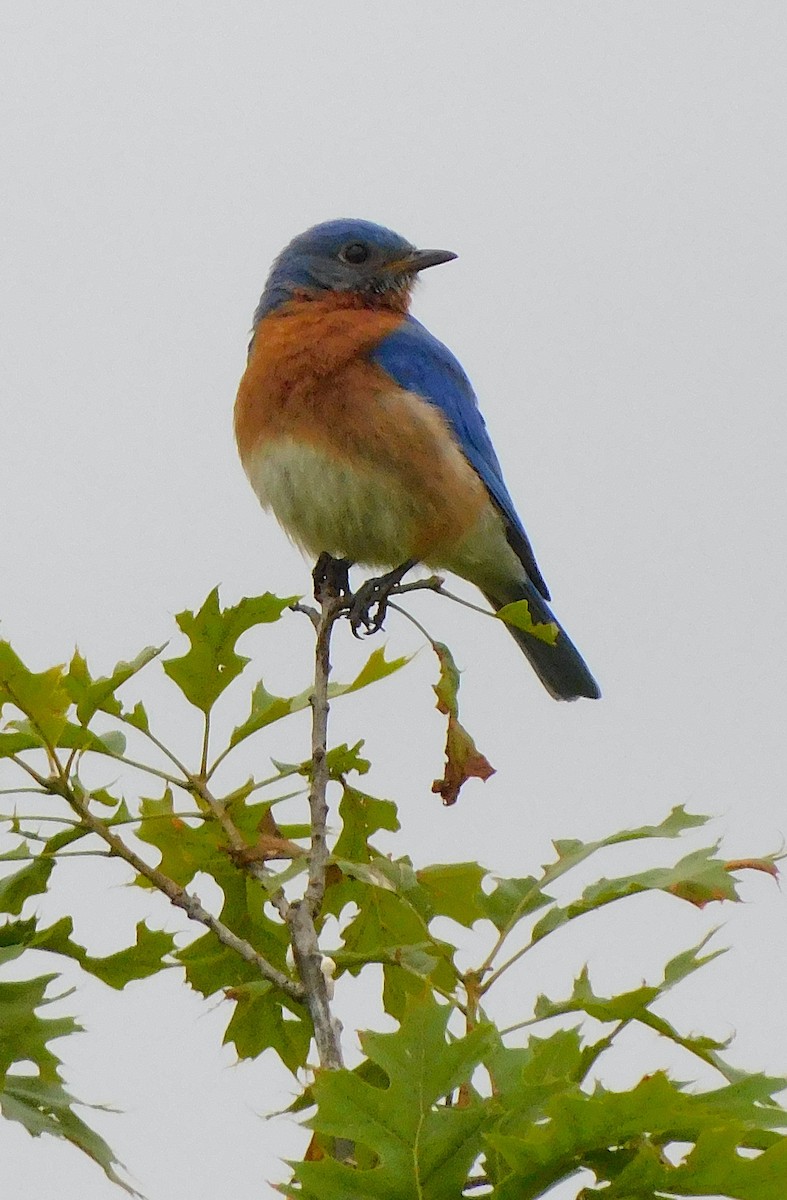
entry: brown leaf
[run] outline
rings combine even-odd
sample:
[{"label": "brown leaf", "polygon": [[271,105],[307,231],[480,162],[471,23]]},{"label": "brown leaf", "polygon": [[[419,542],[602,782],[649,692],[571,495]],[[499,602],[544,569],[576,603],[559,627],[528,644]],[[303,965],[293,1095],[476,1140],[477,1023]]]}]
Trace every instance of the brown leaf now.
[{"label": "brown leaf", "polygon": [[446,744],[446,762],[444,778],[433,781],[432,791],[440,795],[446,807],[454,804],[464,783],[470,778],[488,779],[495,771],[485,756],[478,751],[473,740],[453,714],[449,715]]},{"label": "brown leaf", "polygon": [[448,646],[434,641],[432,645],[440,665],[440,676],[433,689],[437,697],[436,709],[448,717],[446,745],[446,765],[444,778],[434,781],[432,791],[440,795],[445,806],[454,804],[464,783],[470,778],[488,779],[495,771],[484,755],[478,751],[473,740],[459,721],[458,695],[460,675]]},{"label": "brown leaf", "polygon": [[243,866],[253,862],[298,858],[306,854],[305,849],[293,841],[283,836],[270,810],[267,810],[257,825],[260,835],[254,845],[228,851],[230,857],[236,865]]}]

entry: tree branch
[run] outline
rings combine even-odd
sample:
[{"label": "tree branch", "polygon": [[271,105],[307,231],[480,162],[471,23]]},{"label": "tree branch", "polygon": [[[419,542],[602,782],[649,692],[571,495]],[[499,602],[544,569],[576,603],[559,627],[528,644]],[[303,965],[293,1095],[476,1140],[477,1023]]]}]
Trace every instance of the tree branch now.
[{"label": "tree branch", "polygon": [[312,763],[309,796],[311,835],[308,882],[303,898],[291,903],[286,918],[291,934],[294,957],[312,1019],[320,1065],[330,1070],[344,1066],[340,1039],[341,1027],[331,1012],[329,983],[325,973],[325,959],[319,947],[316,923],[324,898],[329,852],[327,840],[328,815],[327,788],[329,780],[327,753],[331,632],[336,621],[347,609],[346,600],[323,588],[319,597],[320,611],[299,606],[309,616],[316,631],[314,688],[310,700],[312,711]]},{"label": "tree branch", "polygon": [[327,742],[329,709],[328,686],[331,668],[330,659],[330,643],[332,628],[344,608],[343,601],[327,595],[321,602],[320,615],[316,630],[314,689],[310,698],[312,713],[311,761],[312,767],[308,801],[311,821],[311,844],[309,856],[309,877],[304,899],[305,904],[313,917],[317,915],[321,907],[325,889],[325,878],[329,855],[327,843],[327,823],[328,819],[327,786],[329,779],[327,759]]},{"label": "tree branch", "polygon": [[108,846],[112,855],[123,860],[167,897],[174,906],[183,910],[189,918],[201,924],[213,932],[220,942],[256,968],[261,976],[296,1000],[301,1001],[305,999],[303,987],[275,967],[248,942],[238,936],[221,921],[205,909],[198,898],[186,890],[156,868],[150,866],[115,834],[89,807],[89,796],[80,795],[68,780],[60,775],[47,778],[16,756],[11,757],[49,793],[61,796],[78,815],[83,826],[96,835]]}]

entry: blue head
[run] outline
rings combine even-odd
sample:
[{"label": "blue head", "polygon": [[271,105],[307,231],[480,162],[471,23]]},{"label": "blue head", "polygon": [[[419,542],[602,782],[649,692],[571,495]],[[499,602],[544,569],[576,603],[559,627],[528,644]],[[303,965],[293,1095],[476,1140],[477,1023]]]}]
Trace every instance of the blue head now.
[{"label": "blue head", "polygon": [[361,219],[338,219],[314,226],[292,240],[274,262],[254,318],[255,327],[264,316],[297,295],[318,296],[327,292],[345,293],[359,297],[362,302],[406,309],[413,281],[420,270],[456,258],[452,251],[418,250],[401,236],[386,228]]}]

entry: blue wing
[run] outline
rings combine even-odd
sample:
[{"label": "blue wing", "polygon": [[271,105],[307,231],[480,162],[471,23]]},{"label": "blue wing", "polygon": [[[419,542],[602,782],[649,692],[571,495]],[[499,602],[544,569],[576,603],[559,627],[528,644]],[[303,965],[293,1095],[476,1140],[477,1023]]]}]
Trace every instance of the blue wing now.
[{"label": "blue wing", "polygon": [[505,521],[508,541],[522,563],[530,579],[544,599],[550,600],[549,593],[535,560],[532,548],[503,479],[501,468],[490,439],[470,381],[453,354],[422,325],[412,317],[407,317],[397,329],[378,344],[370,354],[371,360],[384,369],[399,386],[416,393],[441,410],[451,425],[461,449],[482,480]]}]

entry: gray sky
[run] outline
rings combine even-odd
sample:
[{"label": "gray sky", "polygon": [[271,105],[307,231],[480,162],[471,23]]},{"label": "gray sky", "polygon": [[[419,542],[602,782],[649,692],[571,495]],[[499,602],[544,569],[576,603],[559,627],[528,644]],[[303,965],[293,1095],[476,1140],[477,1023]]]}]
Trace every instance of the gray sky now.
[{"label": "gray sky", "polygon": [[[171,613],[198,605],[217,581],[227,602],[257,591],[304,592],[309,568],[257,505],[235,458],[230,417],[252,313],[272,257],[293,234],[321,219],[354,214],[389,225],[417,243],[455,249],[459,260],[424,277],[415,311],[459,356],[474,381],[510,486],[563,620],[604,688],[602,703],[554,704],[501,629],[435,597],[419,597],[411,607],[454,651],[463,674],[463,718],[498,772],[444,812],[428,788],[441,766],[440,724],[432,706],[433,663],[424,651],[408,674],[335,709],[334,739],[365,737],[375,765],[368,789],[398,800],[405,833],[400,846],[424,862],[474,857],[502,873],[524,874],[548,859],[550,837],[593,837],[660,818],[677,802],[714,815],[731,857],[778,849],[785,829],[787,556],[785,552],[785,6],[778,0],[446,3],[151,2],[0,3],[0,301],[3,446],[0,497],[4,528],[0,610],[5,635],[37,668],[68,657],[76,641],[99,670],[172,632]],[[89,981],[67,1002],[91,1031],[63,1047],[74,1092],[126,1111],[95,1120],[151,1200],[252,1199],[304,1142],[289,1120],[263,1125],[257,1114],[287,1104],[292,1084],[272,1059],[235,1068],[219,1040],[229,1012],[204,1005],[171,977],[114,994]],[[702,914],[650,897],[619,916],[592,918],[500,999],[498,1013],[518,1014],[538,989],[558,994],[587,959],[600,987],[632,987],[721,919],[733,950],[669,1001],[683,1028],[738,1036],[731,1057],[749,1067],[787,1073],[787,1040],[777,996],[787,987],[784,898],[766,876],[743,881],[747,905]],[[102,863],[66,878],[43,912],[73,911],[78,937],[100,954],[121,946],[140,916],[180,929],[176,914],[126,890]],[[34,1197],[103,1200],[115,1191],[76,1151],[1,1125],[3,1172]],[[249,639],[250,681],[263,674],[271,690],[297,691],[309,678],[306,629],[297,648],[268,632]],[[608,1069],[610,1083],[625,1083],[662,1060],[643,1039]],[[259,754],[304,757],[306,724],[275,728]],[[346,1023],[369,1023],[369,1002],[356,984],[346,990]],[[343,631],[333,658],[345,678],[363,653]],[[397,654],[419,645],[406,623],[391,620],[386,641]],[[186,720],[162,714],[183,746],[192,732]],[[646,863],[633,853],[604,864],[609,873]]]}]

